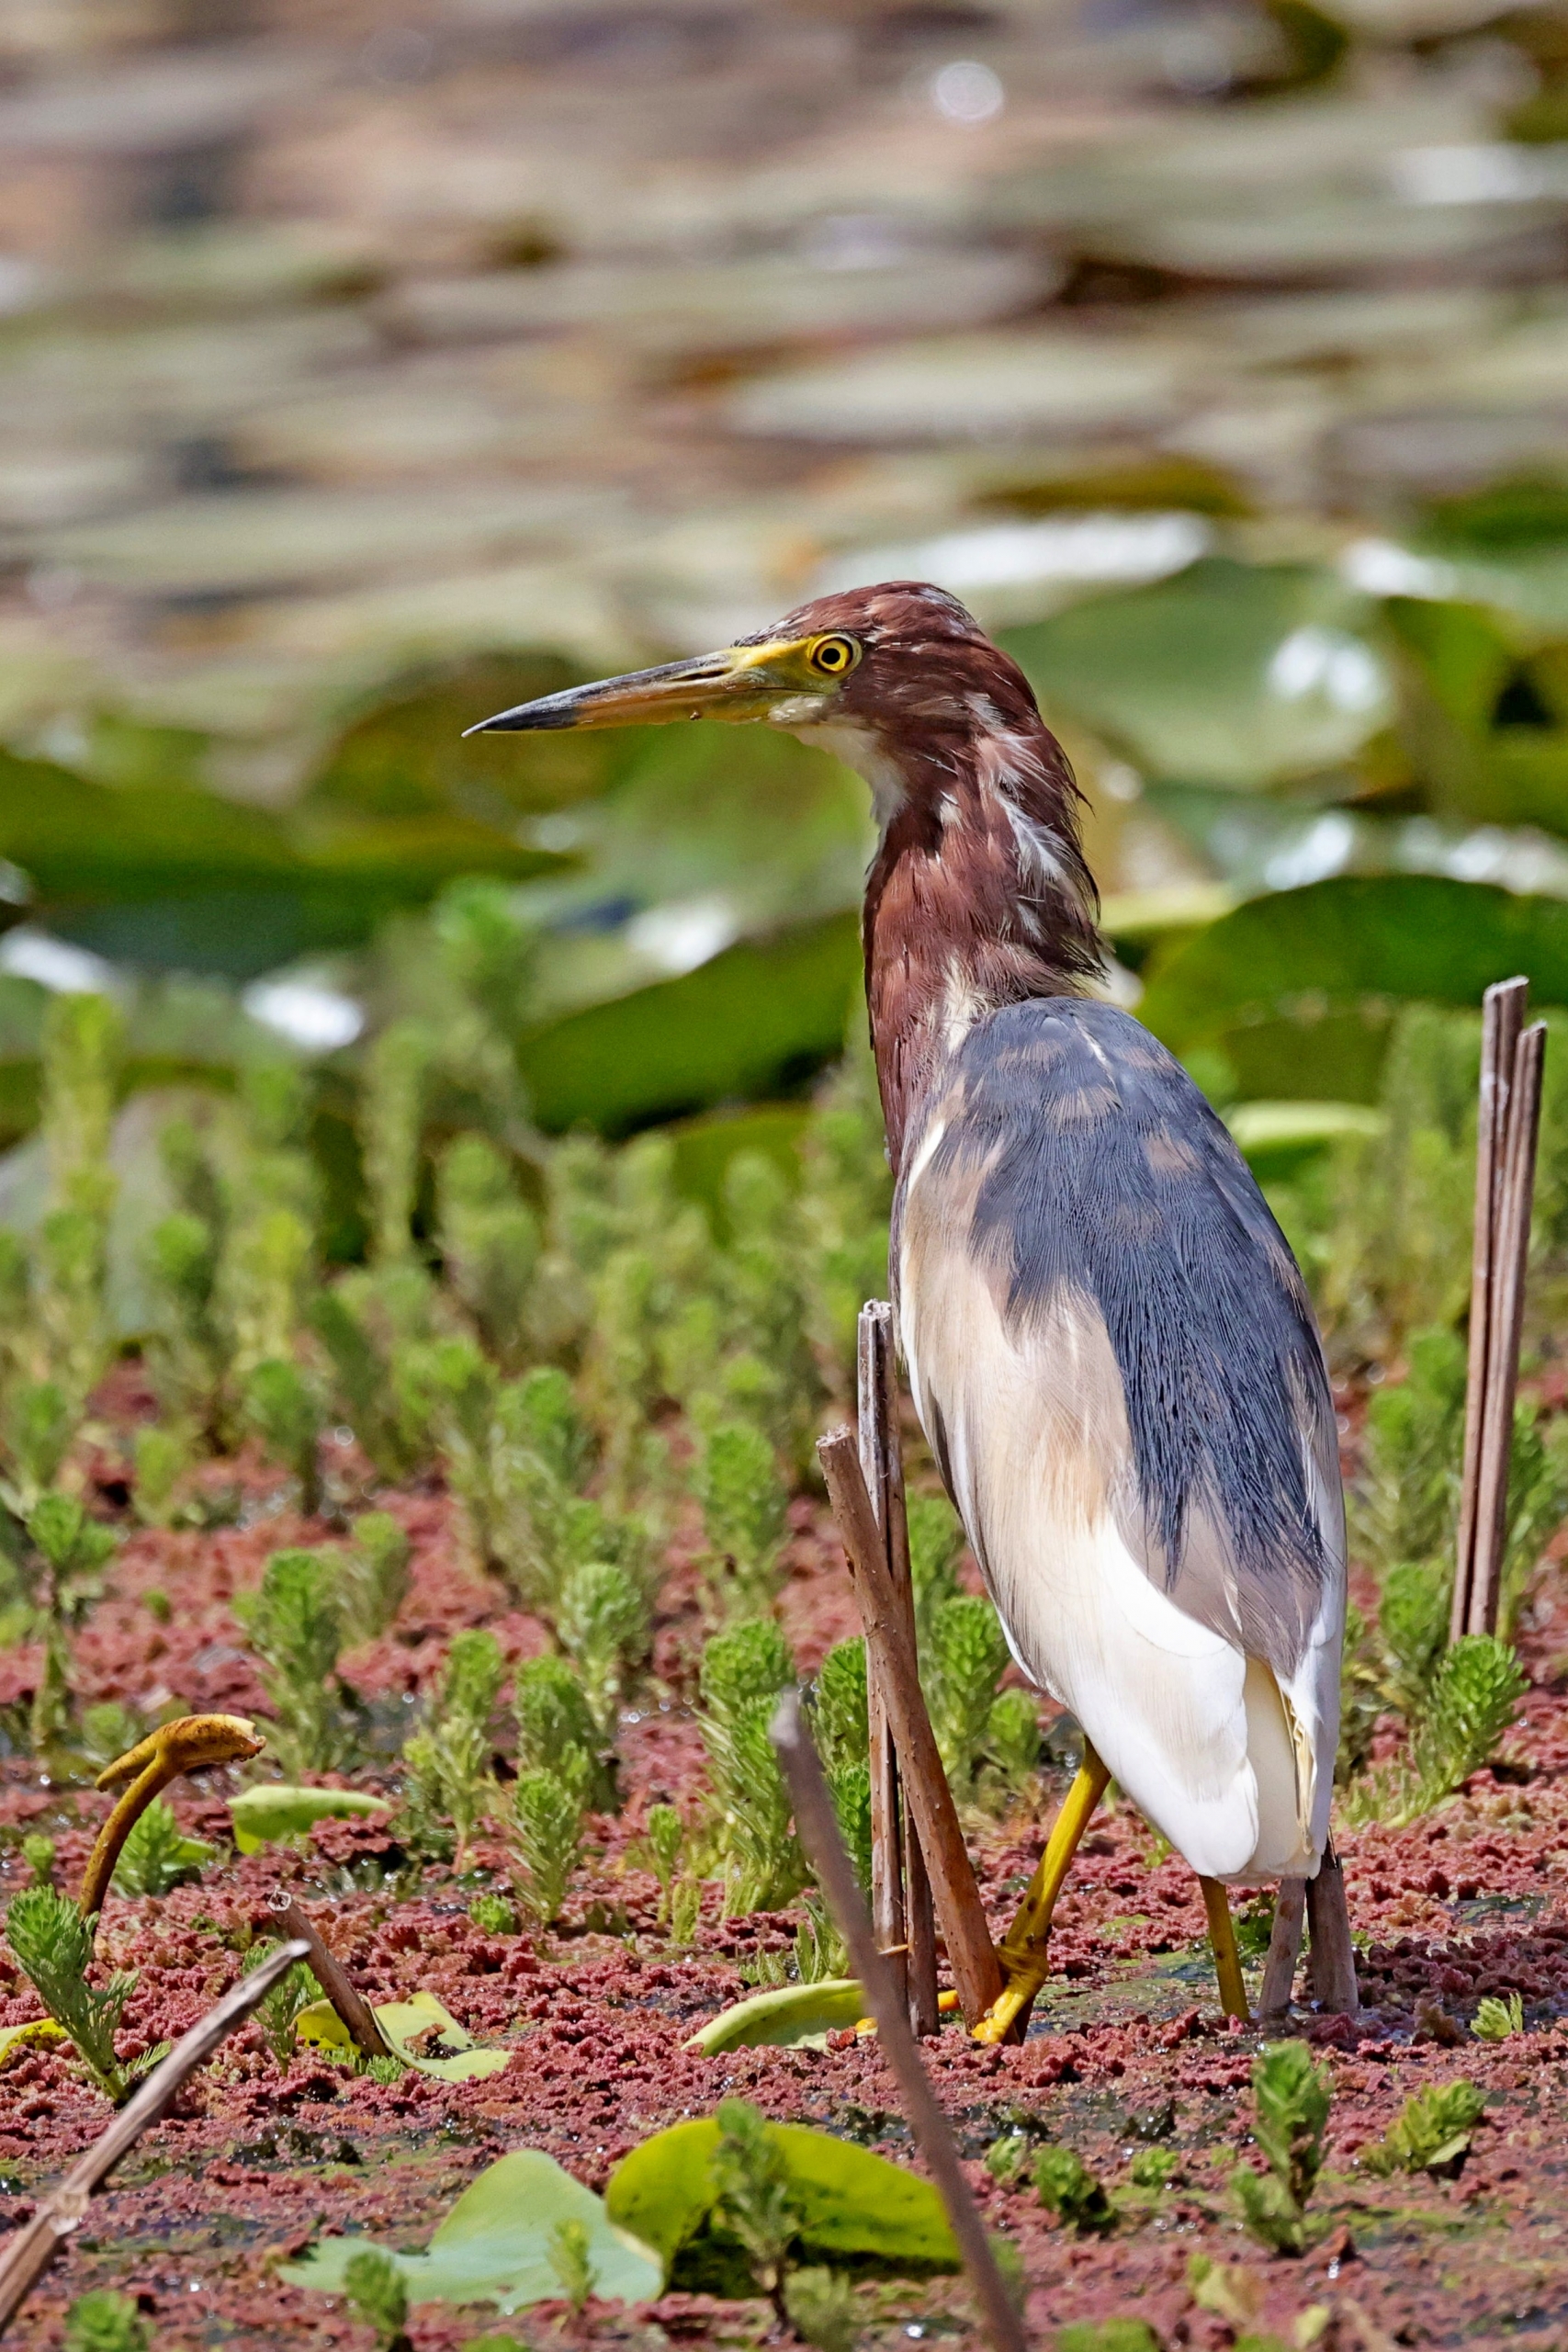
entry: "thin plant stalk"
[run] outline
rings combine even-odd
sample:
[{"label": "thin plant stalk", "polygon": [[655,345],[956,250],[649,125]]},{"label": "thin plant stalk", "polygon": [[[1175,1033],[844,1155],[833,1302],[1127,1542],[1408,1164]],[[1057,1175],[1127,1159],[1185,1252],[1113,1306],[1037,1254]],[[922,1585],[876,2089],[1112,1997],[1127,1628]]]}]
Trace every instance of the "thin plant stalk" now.
[{"label": "thin plant stalk", "polygon": [[309,1954],[304,1942],[290,1939],[240,1982],[173,2047],[96,2141],[76,2163],[57,2189],[41,2200],[30,2220],[13,2234],[0,2257],[0,2332],[5,2328],[84,2219],[91,2198],[153,2122],[160,2120],[187,2079],[205,2064],[231,2031],[248,2018],[290,1967]]},{"label": "thin plant stalk", "polygon": [[995,2352],[1029,2352],[1027,2337],[995,2257],[944,2115],[931,2087],[908,2019],[905,1996],[878,1944],[848,1854],[842,1842],[827,1782],[803,1718],[797,1693],[788,1690],[781,1700],[771,1734],[793,1795],[798,1833],[842,1934],[877,2030],[881,2050],[897,2081],[911,2129],[945,2206],[955,2240],[983,2314],[983,2323]]}]

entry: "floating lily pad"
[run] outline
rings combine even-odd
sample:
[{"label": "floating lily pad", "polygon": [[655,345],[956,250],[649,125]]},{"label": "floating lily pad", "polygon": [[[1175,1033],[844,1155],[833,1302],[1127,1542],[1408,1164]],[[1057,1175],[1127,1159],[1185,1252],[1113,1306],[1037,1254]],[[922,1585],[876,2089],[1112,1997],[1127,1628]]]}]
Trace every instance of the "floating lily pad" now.
[{"label": "floating lily pad", "polygon": [[1568,1004],[1568,903],[1432,876],[1344,876],[1247,902],[1173,952],[1150,980],[1138,1016],[1178,1050],[1266,1022],[1289,1019],[1305,1029],[1365,1003],[1415,1000],[1474,1008],[1487,985],[1518,972],[1529,977],[1535,1003]]},{"label": "floating lily pad", "polygon": [[1333,574],[1303,567],[1254,568],[1216,556],[1156,586],[1082,604],[1045,622],[1005,633],[1004,643],[1024,668],[1046,708],[1070,713],[1117,744],[1146,775],[1235,789],[1254,788],[1327,768],[1350,758],[1393,715],[1393,688],[1381,656],[1360,631],[1367,605]]},{"label": "floating lily pad", "polygon": [[385,1800],[354,1791],[261,1783],[228,1800],[239,1852],[254,1852],[263,1844],[305,1836],[318,1821],[375,1815],[390,1810]]},{"label": "floating lily pad", "polygon": [[[957,2250],[939,2194],[926,2179],[862,2147],[805,2126],[769,2124],[769,2139],[784,2160],[789,2195],[801,2218],[801,2244],[807,2258],[837,2261],[854,2256],[889,2271],[918,2274],[957,2267]],[[675,2284],[731,2278],[734,2248],[707,2227],[717,2199],[711,2161],[720,2137],[717,2120],[708,2119],[674,2125],[631,2152],[610,2175],[605,2201],[610,2219],[658,2250]],[[731,2284],[714,2291],[747,2291]]]},{"label": "floating lily pad", "polygon": [[[629,2304],[656,2298],[662,2290],[663,2272],[657,2254],[607,2217],[605,2204],[540,2152],[507,2154],[478,2177],[437,2229],[425,2254],[412,2256],[385,2248],[407,2286],[410,2302],[495,2303],[503,2313],[559,2297],[562,2290],[549,2259],[554,2233],[564,2221],[578,2221],[586,2228],[596,2297]],[[283,2267],[279,2275],[292,2284],[331,2293],[342,2292],[348,2262],[376,2243],[360,2235],[325,2238],[303,2260]]]},{"label": "floating lily pad", "polygon": [[829,2031],[853,2026],[865,2012],[864,1996],[857,1979],[841,1979],[784,1987],[759,1994],[723,2011],[686,2042],[685,2048],[707,2055],[752,2046],[791,2046],[819,2040]]}]

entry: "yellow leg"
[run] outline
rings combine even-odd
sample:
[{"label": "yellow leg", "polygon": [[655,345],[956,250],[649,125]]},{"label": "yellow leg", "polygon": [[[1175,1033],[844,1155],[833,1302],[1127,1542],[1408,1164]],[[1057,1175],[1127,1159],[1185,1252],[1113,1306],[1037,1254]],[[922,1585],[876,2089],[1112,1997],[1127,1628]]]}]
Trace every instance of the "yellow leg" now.
[{"label": "yellow leg", "polygon": [[1249,2011],[1244,1986],[1239,1954],[1226,1890],[1220,1882],[1205,1877],[1200,1877],[1222,2004],[1227,2015],[1249,2022]]},{"label": "yellow leg", "polygon": [[974,2030],[973,2040],[988,2045],[1002,2041],[1042,1988],[1049,1971],[1049,1936],[1055,1905],[1074,1856],[1110,1781],[1109,1771],[1086,1739],[1083,1762],[1059,1814],[1040,1862],[1014,1921],[998,1952],[1006,1980],[1003,1991]]}]

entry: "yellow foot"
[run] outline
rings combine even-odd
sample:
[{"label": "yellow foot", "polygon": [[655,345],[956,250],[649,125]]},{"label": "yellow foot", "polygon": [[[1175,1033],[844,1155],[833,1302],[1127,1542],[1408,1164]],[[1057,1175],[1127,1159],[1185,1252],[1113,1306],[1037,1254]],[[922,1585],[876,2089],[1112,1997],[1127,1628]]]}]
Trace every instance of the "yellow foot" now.
[{"label": "yellow foot", "polygon": [[973,2040],[990,2046],[1006,2040],[1043,1987],[1049,1971],[1049,1936],[1055,1905],[1073,1858],[1108,1784],[1111,1774],[1086,1740],[1082,1764],[1058,1815],[1040,1863],[1008,1936],[998,1951],[1006,1980],[1004,1990],[974,2029]]},{"label": "yellow foot", "polygon": [[1226,2014],[1247,2023],[1250,2018],[1233,1921],[1224,1885],[1214,1880],[1201,1876],[1200,1883],[1203,1896],[1222,2004]]}]

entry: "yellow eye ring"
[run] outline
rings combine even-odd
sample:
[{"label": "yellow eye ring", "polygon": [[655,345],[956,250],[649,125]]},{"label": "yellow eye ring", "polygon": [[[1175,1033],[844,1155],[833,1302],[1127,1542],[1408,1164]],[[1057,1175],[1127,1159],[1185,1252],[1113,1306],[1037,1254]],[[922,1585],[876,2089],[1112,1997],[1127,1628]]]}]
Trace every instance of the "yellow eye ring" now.
[{"label": "yellow eye ring", "polygon": [[820,674],[830,677],[843,676],[854,668],[860,660],[862,649],[855,639],[843,635],[828,635],[815,641],[807,654],[808,665]]}]

